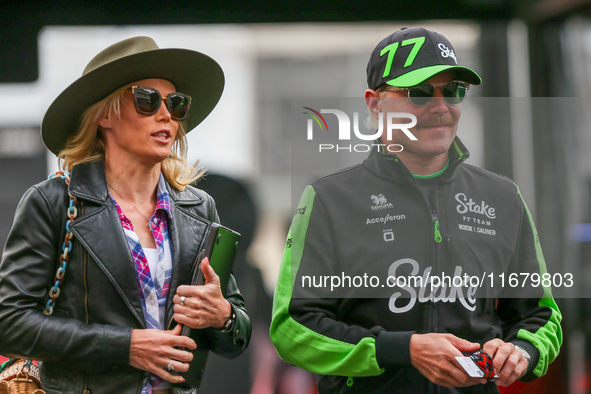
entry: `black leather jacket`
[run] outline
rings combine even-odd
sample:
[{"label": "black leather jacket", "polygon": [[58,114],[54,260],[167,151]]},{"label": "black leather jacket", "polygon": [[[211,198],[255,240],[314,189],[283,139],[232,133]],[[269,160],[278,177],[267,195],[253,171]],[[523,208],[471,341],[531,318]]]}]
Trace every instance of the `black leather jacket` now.
[{"label": "black leather jacket", "polygon": [[[82,393],[87,389],[91,394],[108,393],[140,393],[144,372],[129,366],[129,355],[132,330],[145,328],[141,299],[134,265],[115,206],[109,197],[102,163],[75,165],[68,190],[78,198],[78,216],[71,227],[75,236],[69,262],[53,315],[48,317],[42,313],[50,286],[53,284],[65,235],[66,211],[69,200],[63,179],[55,178],[31,187],[24,195],[17,209],[13,226],[7,240],[0,266],[0,354],[24,356],[42,361],[41,366],[42,380],[47,393]],[[168,185],[173,219],[169,224],[174,263],[169,296],[166,308],[166,319],[172,329],[173,297],[178,286],[185,283],[197,261],[197,255],[208,221],[218,221],[213,199],[204,192],[190,186],[180,192]],[[251,324],[235,281],[231,277],[226,294],[238,319],[229,333],[206,329],[210,347],[215,353],[227,357],[236,357],[245,350],[250,338]],[[174,386],[174,393],[189,393],[194,391]]]}]

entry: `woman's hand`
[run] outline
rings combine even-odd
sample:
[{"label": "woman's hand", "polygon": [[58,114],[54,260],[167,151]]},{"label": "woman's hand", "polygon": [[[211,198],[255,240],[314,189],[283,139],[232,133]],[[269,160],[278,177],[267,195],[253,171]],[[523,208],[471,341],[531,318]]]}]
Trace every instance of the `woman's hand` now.
[{"label": "woman's hand", "polygon": [[189,368],[189,363],[193,358],[193,354],[187,351],[176,349],[176,347],[195,349],[196,345],[195,341],[188,337],[180,335],[182,327],[178,324],[173,330],[165,331],[154,329],[135,329],[132,331],[130,351],[130,366],[153,373],[172,383],[180,383],[185,381],[182,377],[173,375],[168,370],[169,364],[177,372],[186,372]]},{"label": "woman's hand", "polygon": [[[220,286],[220,281],[218,276],[210,265],[209,260],[206,258],[201,261],[201,269],[204,275],[205,280],[205,284],[201,286],[179,286],[173,300],[174,304],[175,302],[173,319],[179,323],[194,329],[199,329],[211,327],[218,328],[222,328],[231,316],[232,310],[230,303],[223,297]],[[181,297],[184,297],[182,305],[181,303]]]}]

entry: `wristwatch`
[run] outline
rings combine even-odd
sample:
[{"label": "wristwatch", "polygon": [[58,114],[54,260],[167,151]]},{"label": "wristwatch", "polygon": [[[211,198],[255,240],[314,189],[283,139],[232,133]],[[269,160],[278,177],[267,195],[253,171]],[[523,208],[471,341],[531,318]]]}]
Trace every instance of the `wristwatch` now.
[{"label": "wristwatch", "polygon": [[517,345],[514,344],[515,348],[522,353],[528,364],[528,369],[531,362],[531,357],[529,353],[523,348],[521,346]]},{"label": "wristwatch", "polygon": [[222,328],[220,330],[223,332],[225,332],[229,330],[233,325],[234,321],[236,317],[234,312],[233,311],[230,317],[226,322]]}]

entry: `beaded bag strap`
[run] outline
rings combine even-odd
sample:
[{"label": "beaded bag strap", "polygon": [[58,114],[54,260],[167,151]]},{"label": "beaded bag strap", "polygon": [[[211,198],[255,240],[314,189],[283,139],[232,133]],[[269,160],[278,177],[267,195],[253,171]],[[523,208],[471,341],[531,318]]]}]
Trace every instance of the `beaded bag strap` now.
[{"label": "beaded bag strap", "polygon": [[[69,226],[78,215],[76,204],[77,204],[77,198],[68,191],[69,199],[69,205],[66,211],[66,215],[68,219],[65,226],[66,230],[65,240],[62,247],[63,251],[59,258],[59,262],[60,264],[56,272],[54,285],[50,288],[48,301],[43,312],[45,315],[49,315],[53,314],[55,303],[60,294],[60,284],[63,283],[67,265],[69,262],[69,255],[72,250],[72,244],[73,234]],[[48,179],[56,177],[62,178],[67,186],[69,186],[70,180],[70,173],[67,171],[59,171],[49,175]]]},{"label": "beaded bag strap", "polygon": [[[69,254],[72,249],[72,244],[73,234],[70,229],[70,225],[77,216],[77,210],[76,206],[77,200],[75,196],[68,192],[70,198],[68,207],[66,213],[68,219],[66,223],[66,234],[63,246],[63,252],[59,259],[60,263],[55,276],[55,282],[50,289],[49,294],[49,298],[43,312],[46,316],[53,314],[55,303],[60,294],[60,290],[59,286],[63,281],[69,259]],[[33,364],[33,360],[29,359],[12,359],[0,366],[0,371],[8,370],[13,365],[25,361],[22,365],[20,372],[17,373],[17,378],[21,375],[25,377],[28,382],[30,373],[37,379],[36,383],[40,383],[37,366]],[[66,186],[69,186],[70,178],[70,173],[66,171],[59,171],[49,175],[48,179],[58,176],[64,180]]]}]

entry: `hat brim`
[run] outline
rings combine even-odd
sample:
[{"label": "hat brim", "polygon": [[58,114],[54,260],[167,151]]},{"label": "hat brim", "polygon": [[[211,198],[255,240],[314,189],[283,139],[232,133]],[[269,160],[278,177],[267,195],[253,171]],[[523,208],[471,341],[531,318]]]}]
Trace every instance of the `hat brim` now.
[{"label": "hat brim", "polygon": [[414,70],[404,74],[387,82],[388,85],[399,87],[409,87],[417,85],[434,76],[435,75],[445,71],[451,71],[455,73],[457,79],[471,84],[478,85],[481,83],[481,78],[476,72],[467,67],[462,66],[440,65],[434,65]]},{"label": "hat brim", "polygon": [[48,149],[57,155],[65,146],[66,140],[78,130],[81,115],[90,106],[99,101],[120,87],[135,81],[151,78],[160,78],[168,80],[174,84],[177,91],[187,94],[192,98],[191,108],[185,121],[189,132],[206,118],[219,101],[224,87],[224,74],[218,63],[210,57],[199,52],[190,50],[165,48],[145,51],[114,60],[85,74],[65,89],[52,103],[44,116],[41,127],[41,136]]}]

